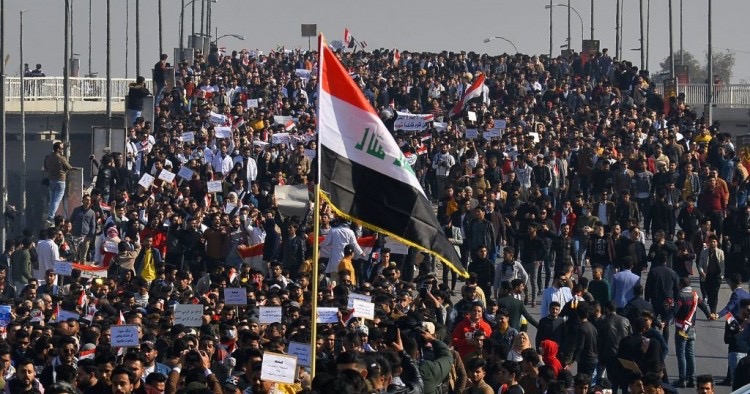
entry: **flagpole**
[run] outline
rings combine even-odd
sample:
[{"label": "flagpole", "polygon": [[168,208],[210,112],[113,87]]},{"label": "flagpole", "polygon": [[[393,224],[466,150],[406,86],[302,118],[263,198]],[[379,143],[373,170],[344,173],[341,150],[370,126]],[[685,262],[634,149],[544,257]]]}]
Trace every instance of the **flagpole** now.
[{"label": "flagpole", "polygon": [[[315,378],[316,373],[317,346],[316,348],[317,338],[318,295],[319,279],[319,252],[320,220],[320,195],[321,191],[320,186],[321,174],[320,155],[321,151],[320,144],[316,144],[318,165],[316,171],[314,204],[313,221],[313,228],[312,275],[312,292],[311,329],[311,378]],[[322,80],[323,57],[322,52],[324,41],[322,33],[318,35],[318,54],[319,58],[318,65],[318,90],[320,93]],[[317,126],[318,138],[320,134],[320,121]]]}]

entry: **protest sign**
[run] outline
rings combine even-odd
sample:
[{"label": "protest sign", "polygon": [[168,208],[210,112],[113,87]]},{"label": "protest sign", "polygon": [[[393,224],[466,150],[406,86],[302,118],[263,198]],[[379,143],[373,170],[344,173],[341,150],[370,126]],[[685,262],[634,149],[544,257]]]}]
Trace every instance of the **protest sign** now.
[{"label": "protest sign", "polygon": [[224,211],[226,214],[230,214],[237,208],[237,204],[232,203],[227,201]]},{"label": "protest sign", "polygon": [[370,302],[366,302],[361,300],[355,299],[353,302],[353,311],[354,309],[353,316],[355,317],[359,317],[367,319],[372,320],[374,319],[375,307],[374,303]]},{"label": "protest sign", "polygon": [[178,172],[177,175],[186,180],[191,180],[194,173],[194,171],[189,168],[185,166],[182,166]]},{"label": "protest sign", "polygon": [[386,247],[390,248],[391,254],[408,255],[408,246],[391,237],[386,237]]},{"label": "protest sign", "polygon": [[54,270],[55,274],[60,275],[67,276],[71,276],[73,267],[71,262],[63,261],[55,261],[54,264]]},{"label": "protest sign", "polygon": [[297,357],[293,356],[274,353],[266,351],[263,355],[261,370],[261,379],[265,381],[292,384],[295,382],[297,375]]},{"label": "protest sign", "polygon": [[483,133],[483,136],[485,139],[496,138],[501,136],[501,130],[496,128],[493,128],[488,130]]},{"label": "protest sign", "polygon": [[66,321],[70,319],[78,320],[80,318],[80,314],[78,312],[74,312],[60,309],[58,312],[57,319],[58,322]]},{"label": "protest sign", "polygon": [[354,304],[354,300],[358,300],[366,302],[370,302],[372,301],[372,297],[371,296],[357,293],[349,293],[348,302],[347,307],[351,309],[352,308]]},{"label": "protest sign", "polygon": [[468,139],[474,139],[478,138],[478,130],[476,129],[466,129],[465,134],[465,138]]},{"label": "protest sign", "polygon": [[261,306],[259,309],[259,322],[262,324],[268,324],[277,322],[281,322],[282,316],[282,307],[269,307]]},{"label": "protest sign", "polygon": [[216,138],[229,139],[233,138],[232,137],[232,132],[230,127],[215,127],[215,130],[214,128]]},{"label": "protest sign", "polygon": [[434,116],[431,114],[413,114],[402,112],[397,111],[397,118],[394,122],[394,130],[415,131],[419,131],[423,130],[427,128],[429,122],[433,120]]},{"label": "protest sign", "polygon": [[222,186],[221,181],[208,181],[207,184],[207,189],[209,193],[221,193],[222,191]]},{"label": "protest sign", "polygon": [[297,342],[289,342],[288,350],[288,354],[297,357],[297,361],[299,365],[306,366],[311,366],[311,359],[310,361],[311,353],[311,348],[310,344],[301,343]]},{"label": "protest sign", "polygon": [[147,173],[144,173],[140,179],[138,183],[141,186],[145,189],[149,189],[155,179],[153,176]]},{"label": "protest sign", "polygon": [[276,124],[284,125],[286,124],[290,121],[293,121],[293,117],[291,116],[278,116],[278,115],[273,117],[275,125]]},{"label": "protest sign", "polygon": [[111,336],[110,343],[111,347],[136,347],[140,345],[140,342],[138,332],[138,326],[134,325],[114,325],[110,327]]},{"label": "protest sign", "polygon": [[0,327],[5,327],[10,323],[11,319],[11,306],[9,305],[0,305]]},{"label": "protest sign", "polygon": [[247,289],[243,287],[239,287],[237,288],[224,288],[224,295],[225,305],[235,305],[242,306],[247,305]]},{"label": "protest sign", "polygon": [[164,169],[158,174],[158,179],[163,180],[170,183],[174,180],[175,176],[175,174],[165,169]]},{"label": "protest sign", "polygon": [[468,111],[467,114],[468,120],[474,122],[478,121],[477,120],[477,116],[476,112],[472,111]]},{"label": "protest sign", "polygon": [[317,154],[317,151],[314,149],[305,149],[305,153],[304,153],[307,158],[311,160],[315,158]]},{"label": "protest sign", "polygon": [[246,103],[248,108],[255,108],[259,107],[259,103],[258,99],[248,99]]},{"label": "protest sign", "polygon": [[316,309],[318,313],[317,324],[335,323],[333,324],[338,323],[339,318],[338,317],[338,308],[334,307],[320,307]]},{"label": "protest sign", "polygon": [[277,133],[272,136],[272,143],[275,144],[279,144],[283,143],[289,145],[291,141],[291,137],[290,137],[289,133]]},{"label": "protest sign", "polygon": [[213,112],[210,112],[209,121],[211,124],[216,125],[224,125],[227,121],[227,117],[224,115]]},{"label": "protest sign", "polygon": [[197,304],[176,304],[174,307],[174,324],[181,324],[187,327],[199,327],[203,324],[202,320],[203,312],[203,305]]},{"label": "protest sign", "polygon": [[183,132],[181,136],[181,140],[184,142],[194,142],[195,138],[194,137],[194,132]]}]

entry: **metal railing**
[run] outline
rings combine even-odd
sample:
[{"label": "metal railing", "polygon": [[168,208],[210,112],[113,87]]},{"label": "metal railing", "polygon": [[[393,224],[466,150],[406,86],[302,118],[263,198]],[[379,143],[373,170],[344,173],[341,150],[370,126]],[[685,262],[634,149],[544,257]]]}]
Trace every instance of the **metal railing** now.
[{"label": "metal railing", "polygon": [[[728,108],[737,107],[741,108],[746,107],[750,107],[750,84],[715,84],[713,88],[713,102],[716,107],[723,107]],[[687,84],[677,86],[678,95],[684,93],[685,97],[685,102],[690,105],[705,105],[708,101],[708,84]],[[662,95],[664,91],[663,86],[658,86],[657,91]]]},{"label": "metal railing", "polygon": [[[24,78],[24,92],[26,101],[32,101],[51,100],[60,101],[64,100],[63,77],[44,77],[42,78]],[[71,78],[69,80],[69,98],[73,101],[106,101],[106,78]],[[129,89],[130,84],[134,83],[134,79],[114,78],[111,81],[112,93],[112,101],[118,102],[124,101]],[[6,101],[19,100],[21,95],[21,79],[17,77],[7,77],[5,82],[6,96]],[[146,86],[153,92],[152,80],[146,80]]]}]

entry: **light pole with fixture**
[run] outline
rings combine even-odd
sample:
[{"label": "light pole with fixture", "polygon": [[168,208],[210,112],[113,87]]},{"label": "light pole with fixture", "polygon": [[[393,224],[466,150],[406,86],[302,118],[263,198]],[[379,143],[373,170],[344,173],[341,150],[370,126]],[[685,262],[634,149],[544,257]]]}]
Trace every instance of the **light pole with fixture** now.
[{"label": "light pole with fixture", "polygon": [[[584,40],[584,24],[583,19],[580,13],[572,6],[568,4],[559,3],[553,4],[545,5],[545,9],[551,9],[551,7],[563,7],[568,8],[569,14],[570,16],[570,11],[574,12],[580,20],[581,26],[581,39]],[[570,17],[568,20],[568,34],[567,43],[568,49],[571,49],[572,45],[571,46],[570,24]]]},{"label": "light pole with fixture", "polygon": [[497,36],[493,37],[486,38],[482,41],[485,43],[488,43],[494,40],[499,39],[505,41],[511,45],[514,49],[516,53],[520,53],[519,52],[515,44],[510,40],[501,36]]},{"label": "light pole with fixture", "polygon": [[244,35],[236,34],[223,34],[225,35],[217,36],[217,37],[214,41],[214,45],[217,46],[218,46],[218,41],[222,38],[228,37],[232,37],[242,41],[246,40]]},{"label": "light pole with fixture", "polygon": [[24,57],[23,53],[24,45],[24,40],[23,36],[24,30],[24,14],[27,10],[20,10],[19,41],[19,64],[21,88],[20,91],[20,105],[21,127],[21,175],[20,179],[21,195],[20,205],[21,221],[21,227],[25,229],[26,225],[27,193],[27,164],[26,155],[27,151],[26,144],[26,134],[25,101],[26,86],[25,82]]}]

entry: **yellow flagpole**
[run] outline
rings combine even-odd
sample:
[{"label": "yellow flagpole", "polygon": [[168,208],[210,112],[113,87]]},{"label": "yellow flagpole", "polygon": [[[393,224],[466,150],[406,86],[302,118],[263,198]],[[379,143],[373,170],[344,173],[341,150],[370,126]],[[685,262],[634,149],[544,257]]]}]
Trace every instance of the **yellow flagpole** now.
[{"label": "yellow flagpole", "polygon": [[[321,176],[321,145],[318,141],[317,148],[316,160],[318,160],[315,188],[313,220],[314,231],[313,231],[312,272],[312,304],[310,329],[311,335],[311,378],[315,378],[316,372],[317,347],[316,349],[317,335],[318,299],[319,275],[319,247],[320,225],[320,198],[321,190],[320,186]],[[318,84],[322,83],[322,74],[323,62],[322,49],[325,41],[321,32],[318,36]],[[317,128],[318,140],[320,142],[320,122],[318,122]],[[321,89],[319,84],[318,90],[320,93]]]}]

